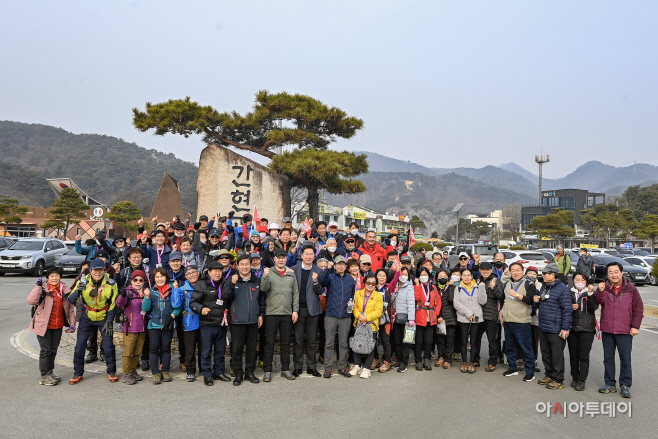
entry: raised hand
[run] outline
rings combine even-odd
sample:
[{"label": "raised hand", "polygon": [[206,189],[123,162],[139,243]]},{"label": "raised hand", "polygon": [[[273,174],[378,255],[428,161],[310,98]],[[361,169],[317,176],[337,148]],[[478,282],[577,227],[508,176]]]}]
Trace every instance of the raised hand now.
[{"label": "raised hand", "polygon": [[237,275],[233,275],[232,278],[232,283],[235,284],[236,284],[238,279],[238,275],[236,274]]}]

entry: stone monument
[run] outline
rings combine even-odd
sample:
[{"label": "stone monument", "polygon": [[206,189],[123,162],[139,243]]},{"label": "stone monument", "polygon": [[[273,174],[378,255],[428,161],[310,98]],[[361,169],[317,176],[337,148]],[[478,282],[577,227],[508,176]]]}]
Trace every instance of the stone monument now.
[{"label": "stone monument", "polygon": [[158,221],[163,223],[169,221],[171,222],[176,215],[180,215],[183,222],[185,220],[183,213],[182,200],[178,181],[169,175],[168,173],[164,173],[163,179],[153,208],[151,213],[151,217],[158,216]]},{"label": "stone monument", "polygon": [[260,216],[272,222],[281,222],[282,218],[290,215],[290,193],[288,179],[249,159],[244,157],[229,149],[215,144],[211,144],[202,151],[199,162],[199,170],[197,186],[198,202],[197,215],[205,214],[210,217],[219,213],[223,216],[227,216],[229,211],[235,211],[236,226],[241,224],[240,218],[246,213],[252,213],[255,205]]}]

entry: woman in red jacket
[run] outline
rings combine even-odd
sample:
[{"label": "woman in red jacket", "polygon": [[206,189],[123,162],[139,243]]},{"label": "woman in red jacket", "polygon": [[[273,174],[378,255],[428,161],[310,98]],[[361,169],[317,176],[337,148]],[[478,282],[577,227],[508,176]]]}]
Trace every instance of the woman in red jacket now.
[{"label": "woman in red jacket", "polygon": [[40,346],[39,365],[41,376],[39,384],[51,386],[60,383],[60,378],[54,375],[54,364],[64,325],[68,326],[67,333],[75,332],[75,308],[66,298],[70,292],[70,288],[61,281],[61,269],[53,268],[47,272],[47,283],[43,286],[42,279],[38,280],[35,287],[27,298],[27,303],[35,307],[34,316],[29,328],[36,336]]},{"label": "woman in red jacket", "polygon": [[440,313],[442,302],[435,286],[429,282],[431,272],[426,267],[421,267],[419,271],[419,284],[414,286],[414,290],[416,305],[415,322],[416,326],[415,347],[415,352],[416,370],[420,371],[424,370],[432,370],[431,361],[431,354],[435,330],[436,330],[437,318]]}]

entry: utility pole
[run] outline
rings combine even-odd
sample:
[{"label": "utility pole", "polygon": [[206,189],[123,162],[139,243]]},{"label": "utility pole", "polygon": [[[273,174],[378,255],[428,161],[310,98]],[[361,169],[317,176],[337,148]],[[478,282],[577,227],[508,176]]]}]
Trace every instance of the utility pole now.
[{"label": "utility pole", "polygon": [[535,162],[539,164],[539,206],[543,205],[542,204],[542,164],[550,162],[550,156],[548,155],[536,155],[535,158]]}]

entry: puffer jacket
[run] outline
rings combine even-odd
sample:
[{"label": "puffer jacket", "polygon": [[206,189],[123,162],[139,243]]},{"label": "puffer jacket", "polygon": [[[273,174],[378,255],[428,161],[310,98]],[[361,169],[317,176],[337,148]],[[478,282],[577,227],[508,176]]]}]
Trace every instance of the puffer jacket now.
[{"label": "puffer jacket", "polygon": [[172,299],[173,305],[175,307],[180,307],[183,318],[183,331],[193,331],[199,329],[199,315],[194,312],[190,307],[194,286],[189,283],[189,281],[186,281],[182,288],[175,289]]},{"label": "puffer jacket", "polygon": [[326,317],[349,318],[352,314],[347,311],[347,304],[350,299],[354,297],[355,289],[355,282],[353,277],[346,272],[341,275],[328,268],[322,271],[320,278],[320,284],[327,288],[326,295]]},{"label": "puffer jacket", "polygon": [[261,289],[261,279],[250,271],[249,278],[245,281],[239,273],[237,281],[234,285],[230,278],[225,282],[224,287],[225,294],[224,298],[230,302],[230,324],[257,324],[259,316],[265,316],[265,297],[264,293]]},{"label": "puffer jacket", "polygon": [[[27,298],[27,303],[34,306],[37,306],[34,317],[31,322],[29,329],[34,333],[40,336],[44,336],[47,330],[51,318],[54,301],[52,295],[46,295],[40,305],[39,304],[42,295],[48,287],[47,285],[41,286],[36,285]],[[75,308],[72,303],[67,300],[67,296],[71,291],[67,285],[60,283],[62,298],[62,304],[64,313],[68,324],[72,325],[76,323]]]},{"label": "puffer jacket", "polygon": [[632,327],[633,328],[639,329],[643,318],[643,301],[636,287],[624,278],[620,290],[616,294],[612,285],[609,280],[606,281],[604,291],[596,290],[595,296],[597,303],[601,305],[601,314],[600,323],[602,332],[617,334],[629,334]]},{"label": "puffer jacket", "polygon": [[540,300],[538,304],[539,314],[539,328],[546,333],[558,333],[562,330],[569,331],[573,320],[573,314],[571,293],[568,287],[558,280],[551,286],[543,285],[540,292]]},{"label": "puffer jacket", "polygon": [[393,305],[393,321],[395,324],[395,316],[398,314],[406,314],[408,321],[415,321],[415,297],[414,284],[409,280],[401,285],[390,286],[392,292],[394,287],[397,289],[392,293],[391,298]]},{"label": "puffer jacket", "polygon": [[[483,316],[483,320],[492,320],[498,322],[499,320],[499,304],[501,307],[504,297],[504,287],[502,282],[493,273],[488,279],[481,278],[481,281],[485,286],[487,297],[487,302],[482,306]],[[496,285],[493,289],[489,286],[492,279],[496,279]]]},{"label": "puffer jacket", "polygon": [[[194,288],[190,305],[191,310],[199,315],[200,326],[221,326],[224,318],[224,313],[228,310],[229,302],[224,299],[224,293],[219,300],[219,291],[225,292],[222,278],[213,286],[210,279],[198,281]],[[204,307],[209,308],[210,312],[206,315],[201,314]],[[221,304],[216,303],[221,299]]]},{"label": "puffer jacket", "polygon": [[157,287],[153,287],[150,291],[150,298],[145,297],[142,302],[142,310],[148,314],[148,329],[162,329],[168,316],[173,314],[175,318],[181,313],[181,307],[174,307],[172,301],[172,297],[175,290],[168,286],[167,293],[161,295]]},{"label": "puffer jacket", "polygon": [[262,276],[261,290],[267,293],[266,306],[266,315],[290,315],[294,312],[299,312],[299,295],[298,286],[294,271],[286,266],[283,277],[274,267],[270,272],[268,276]]},{"label": "puffer jacket", "polygon": [[[426,285],[420,284],[414,286],[414,293],[416,305],[415,318],[415,323],[419,326],[436,325],[438,316],[442,307],[441,298],[435,286],[428,282]],[[429,290],[429,304],[425,305],[426,299],[424,287]],[[429,312],[429,322],[427,321]]]},{"label": "puffer jacket", "polygon": [[140,333],[146,331],[146,320],[145,315],[141,315],[142,309],[143,296],[131,286],[127,286],[117,298],[116,302],[116,306],[123,309],[124,313],[127,317],[128,321],[123,323],[121,330],[124,333]]},{"label": "puffer jacket", "polygon": [[486,287],[481,282],[480,284],[474,283],[471,287],[471,295],[468,294],[466,289],[461,282],[455,289],[453,303],[457,313],[457,320],[461,323],[469,323],[469,319],[472,315],[478,318],[478,324],[483,321],[482,307],[487,301]]},{"label": "puffer jacket", "polygon": [[592,292],[590,296],[586,288],[578,298],[578,292],[575,288],[571,288],[571,294],[572,304],[578,304],[579,306],[578,310],[573,310],[573,316],[572,331],[577,332],[596,332],[596,318],[594,313],[599,306]]},{"label": "puffer jacket", "polygon": [[371,324],[373,331],[377,332],[379,328],[379,319],[383,312],[383,295],[377,291],[373,291],[369,299],[364,306],[365,296],[365,288],[355,292],[354,302],[355,300],[353,311],[354,318],[353,326],[356,327],[359,322],[359,317],[362,311],[365,313],[367,321]]},{"label": "puffer jacket", "polygon": [[457,324],[457,316],[456,311],[453,304],[454,298],[454,292],[455,288],[454,285],[447,284],[442,290],[438,285],[437,290],[441,298],[441,309],[439,317],[443,318],[446,326],[453,326]]}]

